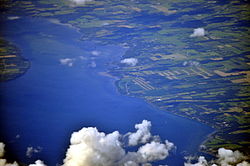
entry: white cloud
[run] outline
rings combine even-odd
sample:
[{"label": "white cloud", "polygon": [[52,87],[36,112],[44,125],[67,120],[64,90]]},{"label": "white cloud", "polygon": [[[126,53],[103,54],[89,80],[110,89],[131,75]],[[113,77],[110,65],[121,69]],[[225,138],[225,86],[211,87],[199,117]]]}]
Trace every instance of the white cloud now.
[{"label": "white cloud", "polygon": [[13,20],[20,19],[20,17],[18,16],[10,16],[6,18],[9,20]]},{"label": "white cloud", "polygon": [[[83,128],[79,131],[72,134],[70,141],[70,145],[67,151],[63,166],[134,166],[151,165],[150,162],[161,160],[165,159],[168,155],[170,150],[173,148],[173,144],[167,141],[164,143],[153,141],[150,144],[145,142],[149,140],[142,141],[147,144],[140,146],[137,152],[126,152],[123,146],[126,145],[121,140],[125,137],[117,131],[107,134],[100,132],[95,128],[91,127]],[[144,121],[140,124],[135,125],[138,130],[142,130],[143,127],[147,128],[147,127],[151,126],[151,123],[147,121]],[[140,137],[139,141],[143,137]]]},{"label": "white cloud", "polygon": [[[143,145],[139,146],[137,151],[128,152],[125,148],[126,143],[122,140],[133,133],[122,135],[117,131],[107,134],[100,132],[95,128],[91,127],[83,128],[79,131],[73,133],[70,140],[70,145],[68,149],[62,166],[152,166],[151,162],[152,163],[159,160],[164,160],[169,155],[169,151],[174,148],[174,144],[166,140],[163,144],[158,137],[158,140],[154,139],[154,137],[150,132],[151,122],[149,121],[143,120],[141,124],[136,124],[135,127],[137,130],[135,133],[142,130],[146,131],[147,135],[149,131],[150,138],[147,137]],[[185,163],[184,162],[184,166],[250,166],[250,164],[246,160],[250,158],[245,156],[238,151],[234,151],[223,148],[219,148],[217,158],[216,160],[208,161],[202,156],[199,157],[197,163],[191,163],[192,157],[185,157],[189,161]],[[4,150],[5,144],[0,142],[0,166],[19,166],[17,162],[9,163],[4,158]],[[41,160],[37,160],[35,164],[31,164],[28,166],[46,166]],[[30,147],[28,149],[34,150],[36,148]],[[136,141],[142,143],[139,141],[142,137]],[[145,134],[141,134],[142,136]]]},{"label": "white cloud", "polygon": [[138,166],[138,164],[133,161],[129,161],[125,163],[124,162],[124,166]]},{"label": "white cloud", "polygon": [[79,56],[80,60],[85,60],[87,59],[83,56]]},{"label": "white cloud", "polygon": [[205,32],[204,28],[196,28],[198,29],[194,29],[193,32],[190,36],[191,37],[196,37],[205,36]]},{"label": "white cloud", "polygon": [[250,166],[250,163],[249,163],[245,161],[242,162],[236,165],[237,166]]},{"label": "white cloud", "polygon": [[4,156],[4,150],[5,144],[1,142],[0,143],[0,158]]},{"label": "white cloud", "polygon": [[42,151],[42,148],[38,146],[37,148],[33,147],[27,147],[26,152],[26,156],[30,158],[32,157],[34,153],[38,153]]},{"label": "white cloud", "polygon": [[39,160],[35,161],[35,164],[31,164],[28,166],[46,166],[43,161]]},{"label": "white cloud", "polygon": [[72,67],[74,63],[75,59],[71,58],[66,58],[58,60],[60,61],[60,64],[70,66],[68,67]]},{"label": "white cloud", "polygon": [[51,23],[61,25],[62,23],[61,24],[60,20],[53,18],[49,19],[49,20]]},{"label": "white cloud", "polygon": [[[7,163],[7,160],[5,159],[0,159],[0,166],[18,166],[20,165],[16,162],[11,163]],[[28,166],[47,166],[40,160],[38,160],[34,163],[36,164],[31,164]]]},{"label": "white cloud", "polygon": [[227,166],[232,164],[236,164],[241,162],[247,158],[243,155],[243,154],[238,151],[234,151],[223,148],[220,148],[218,151],[218,158],[219,156],[218,163],[222,166]]},{"label": "white cloud", "polygon": [[162,160],[166,158],[169,154],[169,150],[171,150],[174,146],[174,144],[167,141],[163,144],[161,143],[152,141],[151,143],[148,143],[143,146],[139,148],[138,153],[141,155],[145,162],[149,162],[153,161]]},{"label": "white cloud", "polygon": [[238,151],[234,151],[227,149],[223,148],[219,148],[221,149],[218,149],[218,159],[217,159],[214,161],[209,162],[204,158],[206,157],[200,156],[197,163],[193,164],[189,161],[183,165],[188,166],[250,166],[250,163],[243,161],[247,159],[247,157],[243,155],[243,154]]},{"label": "white cloud", "polygon": [[94,0],[69,0],[75,5],[84,5],[85,3],[93,1]]},{"label": "white cloud", "polygon": [[66,157],[64,160],[64,166],[94,166],[99,164],[100,166],[104,165],[109,166],[115,165],[116,161],[124,156],[125,152],[122,148],[120,143],[118,139],[119,138],[119,134],[118,132],[114,132],[106,135],[105,133],[100,132],[95,128],[90,127],[88,128],[84,128],[77,132],[74,132],[71,137],[70,142],[71,144],[67,151]]},{"label": "white cloud", "polygon": [[201,64],[197,61],[184,61],[182,65],[185,66],[199,66]]},{"label": "white cloud", "polygon": [[101,52],[97,51],[92,51],[91,54],[95,56],[96,56],[100,55]]},{"label": "white cloud", "polygon": [[200,156],[198,160],[198,163],[192,164],[189,162],[184,164],[184,166],[208,166],[207,160],[204,158],[206,157]]},{"label": "white cloud", "polygon": [[121,59],[121,63],[126,64],[131,66],[135,66],[138,62],[139,61],[135,58],[126,58],[122,60]]},{"label": "white cloud", "polygon": [[4,156],[5,151],[4,147],[5,149],[5,144],[1,142],[0,143],[0,166],[17,166],[19,165],[15,162],[11,163],[7,163],[7,160],[3,158]]},{"label": "white cloud", "polygon": [[7,163],[7,160],[5,159],[0,159],[0,166],[17,166],[19,165],[15,162],[11,163]]},{"label": "white cloud", "polygon": [[135,133],[129,133],[129,145],[134,146],[140,143],[144,143],[148,142],[148,141],[151,137],[150,129],[151,127],[151,122],[146,120],[143,120],[141,124],[136,124],[135,127],[137,130]]},{"label": "white cloud", "polygon": [[110,23],[106,22],[102,23],[103,27],[104,26],[110,25]]},{"label": "white cloud", "polygon": [[[10,163],[8,163],[6,159],[3,158],[4,156],[5,149],[4,151],[5,144],[1,142],[0,143],[0,166],[18,166],[20,165],[16,162]],[[31,164],[28,166],[47,166],[40,160],[38,160],[34,163],[36,164]],[[36,151],[38,150],[32,147],[28,147],[27,149],[31,149],[31,151]]]}]

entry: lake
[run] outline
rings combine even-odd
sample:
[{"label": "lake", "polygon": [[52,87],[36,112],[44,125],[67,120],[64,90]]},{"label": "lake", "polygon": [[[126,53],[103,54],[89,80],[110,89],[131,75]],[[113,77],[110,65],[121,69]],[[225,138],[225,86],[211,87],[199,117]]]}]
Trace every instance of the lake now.
[{"label": "lake", "polygon": [[[37,159],[41,159],[49,166],[54,166],[58,163],[61,164],[68,146],[71,133],[85,127],[93,126],[106,133],[112,132],[116,130],[123,134],[134,131],[134,125],[145,119],[152,122],[152,133],[160,136],[162,140],[167,139],[175,144],[177,148],[167,159],[155,164],[167,164],[171,166],[183,165],[183,155],[197,153],[200,144],[213,129],[203,124],[170,114],[160,110],[150,105],[141,99],[124,96],[118,93],[114,83],[116,79],[98,74],[106,71],[109,64],[119,62],[126,49],[120,46],[111,45],[105,46],[98,45],[93,41],[84,42],[79,40],[81,35],[77,30],[64,25],[54,24],[48,20],[36,18],[25,17],[15,20],[1,20],[2,29],[1,32],[4,37],[18,46],[21,50],[22,56],[30,60],[31,64],[31,68],[23,75],[14,80],[3,83],[1,83],[1,112],[0,121],[1,125],[0,136],[1,141],[5,143],[8,151],[7,155],[11,158],[24,163],[29,163],[33,162]],[[30,158],[26,157],[26,150],[29,146],[42,148],[41,152],[35,154]],[[61,64],[60,60],[68,58],[72,64]]]}]

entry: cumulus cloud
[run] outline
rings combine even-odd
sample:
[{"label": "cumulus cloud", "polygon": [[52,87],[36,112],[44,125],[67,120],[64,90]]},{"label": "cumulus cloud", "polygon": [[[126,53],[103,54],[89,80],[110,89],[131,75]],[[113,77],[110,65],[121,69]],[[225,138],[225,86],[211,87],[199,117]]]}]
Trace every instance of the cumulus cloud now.
[{"label": "cumulus cloud", "polygon": [[143,120],[141,124],[136,124],[135,127],[137,130],[135,133],[131,133],[127,134],[129,135],[129,145],[134,146],[140,143],[144,143],[148,142],[148,141],[151,137],[150,129],[151,127],[151,122],[146,120]]},{"label": "cumulus cloud", "polygon": [[236,165],[239,166],[250,166],[250,163],[249,163],[245,161],[242,162]]},{"label": "cumulus cloud", "polygon": [[43,161],[39,160],[35,161],[35,164],[31,164],[28,166],[46,166]]},{"label": "cumulus cloud", "polygon": [[74,63],[75,59],[69,58],[66,58],[58,60],[60,61],[60,64],[70,66],[68,67],[72,67]]},{"label": "cumulus cloud", "polygon": [[[163,142],[161,142],[160,138],[156,139],[150,132],[151,122],[144,119],[141,124],[136,124],[135,127],[137,131],[133,133],[128,133],[124,135],[121,134],[117,131],[107,134],[98,131],[97,128],[91,127],[83,128],[79,131],[75,132],[71,135],[70,144],[69,148],[67,150],[65,159],[63,161],[63,166],[150,166],[157,161],[166,159],[168,157],[170,150],[174,149],[174,144],[166,140]],[[183,166],[250,166],[250,163],[247,162],[248,158],[238,151],[234,151],[223,148],[219,148],[218,151],[217,159],[211,161],[207,161],[204,156],[199,156],[197,163],[192,163],[193,157],[186,157],[187,162]],[[0,166],[19,166],[17,162],[9,163],[4,158],[4,151],[5,144],[0,142]],[[128,151],[126,148],[126,143],[125,138],[131,139],[130,136],[135,134],[138,136],[132,136],[136,143],[132,144],[135,150],[133,151]],[[46,166],[41,160],[37,160],[35,164],[31,164],[28,166]],[[33,147],[28,147],[26,151],[35,151]],[[140,143],[142,144],[140,147],[136,146]]]},{"label": "cumulus cloud", "polygon": [[[123,140],[128,135],[134,134],[135,133],[130,133],[122,135],[117,131],[107,134],[100,132],[95,128],[91,127],[83,128],[79,131],[73,133],[70,140],[70,145],[68,149],[62,166],[151,166],[155,161],[164,160],[169,155],[169,151],[174,148],[174,144],[166,140],[163,144],[159,139],[151,139],[154,138],[150,132],[151,122],[145,120],[140,124],[136,124],[135,127],[137,129],[136,134],[139,130],[143,130],[150,134],[150,138],[146,139],[145,144],[141,145],[137,150],[131,152],[126,150],[126,144]],[[212,161],[207,161],[204,156],[199,156],[197,163],[192,163],[193,157],[186,157],[187,161],[183,166],[250,166],[250,163],[247,162],[248,158],[238,151],[234,151],[224,148],[220,148],[218,151],[217,159]],[[0,166],[19,166],[17,162],[9,163],[4,158],[4,150],[5,144],[0,142]],[[37,160],[35,164],[31,164],[28,166],[46,166],[43,161]],[[33,147],[28,149],[34,149]]]},{"label": "cumulus cloud", "polygon": [[121,146],[121,145],[118,139],[119,138],[119,134],[118,132],[114,132],[106,135],[105,133],[99,132],[96,128],[92,128],[90,127],[88,128],[84,128],[77,132],[74,132],[71,137],[70,142],[71,144],[67,152],[66,157],[64,160],[64,166],[85,166],[106,165],[108,166],[115,165],[116,161],[122,157],[125,153]]},{"label": "cumulus cloud", "polygon": [[[0,143],[0,166],[18,166],[20,165],[16,162],[10,163],[8,163],[6,159],[2,158],[4,157],[5,148],[4,150],[5,147],[5,144],[1,142]],[[31,164],[28,166],[47,166],[40,160],[38,160],[34,163],[36,164]],[[35,149],[31,147],[32,148],[28,147],[28,149],[33,149],[31,150]]]},{"label": "cumulus cloud", "polygon": [[200,156],[197,163],[193,164],[189,161],[183,165],[187,166],[250,166],[250,163],[246,162],[248,161],[243,161],[247,159],[247,157],[243,155],[243,154],[238,151],[234,151],[227,149],[223,148],[219,148],[221,149],[218,149],[218,159],[217,159],[214,161],[209,162],[204,158],[206,157]]},{"label": "cumulus cloud", "polygon": [[169,150],[171,150],[174,146],[174,144],[166,140],[165,143],[165,144],[157,142],[152,141],[151,143],[148,143],[139,148],[138,152],[142,157],[145,162],[149,162],[158,160],[162,160],[166,158],[169,154]]},{"label": "cumulus cloud", "polygon": [[70,0],[70,2],[71,2],[75,5],[83,5],[87,3],[88,2],[94,1],[92,0]]},{"label": "cumulus cloud", "polygon": [[135,58],[126,58],[122,60],[121,59],[121,63],[126,64],[130,66],[135,66],[138,62],[139,61]]},{"label": "cumulus cloud", "polygon": [[5,159],[0,159],[0,166],[17,166],[19,165],[15,162],[11,163],[7,163],[7,160]]},{"label": "cumulus cloud", "polygon": [[17,166],[19,165],[15,162],[11,163],[7,163],[7,160],[3,158],[4,156],[5,151],[4,147],[5,149],[5,144],[1,142],[0,143],[0,166]]},{"label": "cumulus cloud", "polygon": [[208,165],[207,161],[204,156],[200,156],[198,159],[198,162],[194,164],[191,164],[189,160],[189,162],[184,164],[184,166],[208,166]]},{"label": "cumulus cloud", "polygon": [[[241,153],[238,151],[234,151],[223,148],[220,148],[218,151],[218,158],[219,156],[218,163],[222,166],[227,166],[235,164],[242,164],[241,162],[246,159],[246,156],[245,156]],[[248,162],[249,166],[250,166],[250,165]]]},{"label": "cumulus cloud", "polygon": [[42,151],[42,148],[38,146],[39,147],[34,148],[36,147],[27,147],[26,151],[26,155],[29,159],[30,158],[32,157],[34,153],[38,153]]},{"label": "cumulus cloud", "polygon": [[[165,159],[169,154],[169,151],[173,148],[174,144],[167,141],[163,144],[159,141],[153,141],[148,143],[146,137],[142,143],[147,143],[138,148],[138,150],[133,152],[127,152],[124,146],[125,144],[122,140],[123,136],[118,131],[108,134],[103,133],[92,127],[83,128],[79,131],[72,134],[70,141],[70,145],[67,151],[63,166],[132,166],[151,165],[150,162],[152,162]],[[147,121],[144,121],[140,124],[136,125],[137,130],[136,134],[140,130],[149,130],[147,129],[142,129],[151,127],[151,123]],[[135,142],[141,142],[144,135],[139,133],[140,137],[137,137]],[[148,131],[145,132],[151,137],[151,134],[147,133]]]},{"label": "cumulus cloud", "polygon": [[193,33],[189,36],[192,37],[196,37],[205,36],[205,32],[204,28],[197,28],[193,30]]}]

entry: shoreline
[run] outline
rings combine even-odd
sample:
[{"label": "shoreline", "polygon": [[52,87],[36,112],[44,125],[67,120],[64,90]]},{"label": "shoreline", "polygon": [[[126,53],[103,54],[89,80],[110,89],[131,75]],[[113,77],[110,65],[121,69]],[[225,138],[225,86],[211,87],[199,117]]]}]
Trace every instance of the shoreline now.
[{"label": "shoreline", "polygon": [[[111,78],[117,92],[118,93],[125,96],[142,99],[144,101],[154,108],[160,111],[173,115],[190,120],[200,124],[205,125],[214,129],[215,128],[201,121],[184,116],[186,115],[170,112],[172,111],[167,111],[160,108],[154,104],[148,101],[144,98],[142,97],[132,96],[129,94],[122,94],[119,90],[119,89],[116,84],[116,82],[120,80],[120,78],[111,74],[110,75],[110,71],[102,71],[104,72],[100,72],[96,73],[98,74],[105,77]],[[47,19],[49,22],[63,26],[65,26],[69,28],[71,28],[75,30],[81,35],[82,35],[82,32],[80,32],[80,29],[71,24],[65,24],[60,22],[60,20],[59,19],[57,23],[53,22],[51,22],[51,19]],[[210,133],[207,135],[205,140],[201,142],[199,146],[200,146],[212,137],[210,136],[213,135],[218,132],[217,131],[217,130]],[[201,151],[198,146],[197,152],[203,152],[209,154],[210,154],[209,152],[205,151]],[[30,64],[29,69],[31,65],[31,62],[28,60]],[[26,73],[26,72],[21,75],[20,74],[20,77]],[[81,39],[81,36],[80,35],[79,40]],[[42,18],[44,17],[40,17],[38,18]],[[57,20],[56,18],[55,20]],[[18,77],[15,78],[18,78],[19,76]],[[9,81],[11,81],[10,79]]]},{"label": "shoreline", "polygon": [[[14,75],[14,76],[8,79],[5,79],[1,80],[2,83],[12,81],[19,78],[25,74],[26,74],[27,71],[31,68],[31,64],[32,64],[30,60],[29,59],[24,57],[20,48],[14,43],[7,38],[6,37],[2,37],[3,40],[6,41],[6,44],[9,45],[9,46],[14,48],[16,52],[16,54],[15,54],[17,59],[21,62],[27,63],[27,67],[25,66],[22,71],[21,73],[15,74]],[[20,71],[18,66],[14,66],[17,67],[14,69],[18,69]],[[2,72],[3,72],[9,69],[3,69]],[[3,58],[3,62],[7,61],[5,60],[7,59]],[[3,74],[2,76],[4,76]]]},{"label": "shoreline", "polygon": [[107,77],[112,78],[116,78],[116,80],[114,80],[114,85],[117,92],[121,95],[122,95],[126,96],[143,100],[145,102],[151,106],[154,110],[158,110],[164,113],[165,113],[179,117],[184,118],[186,119],[206,126],[209,127],[214,130],[210,133],[208,133],[205,139],[200,143],[198,149],[197,147],[197,152],[201,152],[207,154],[208,154],[214,157],[217,155],[205,150],[200,149],[202,148],[200,147],[205,144],[205,142],[209,141],[212,137],[214,135],[217,133],[218,133],[218,129],[217,129],[211,125],[209,125],[208,121],[207,123],[197,119],[193,119],[188,117],[183,114],[180,114],[165,110],[160,108],[156,105],[148,101],[144,98],[142,97],[132,96],[129,94],[124,94],[120,92],[118,87],[117,86],[116,81],[119,81],[120,79],[120,78],[116,76],[112,76],[112,74],[108,73]]},{"label": "shoreline", "polygon": [[119,79],[119,78],[110,74],[109,73],[108,71],[104,71],[102,72],[98,72],[98,75],[110,78],[114,79],[114,81],[118,81]]},{"label": "shoreline", "polygon": [[[197,152],[201,152],[207,154],[208,154],[214,157],[217,155],[205,150],[201,150],[201,146],[205,144],[204,143],[210,140],[211,138],[212,140],[212,136],[216,134],[217,132],[218,134],[218,129],[216,129],[207,123],[200,121],[196,119],[192,119],[188,117],[183,114],[173,113],[174,112],[164,110],[160,108],[154,104],[150,102],[149,102],[143,98],[138,97],[134,96],[131,97],[139,98],[143,100],[147,103],[154,108],[158,109],[160,111],[173,115],[195,122],[206,126],[209,127],[214,130],[215,131],[213,131],[207,135],[205,139],[200,143],[198,148],[197,151]],[[129,96],[128,94],[127,96]]]},{"label": "shoreline", "polygon": [[200,146],[202,146],[203,144],[205,147],[204,146],[204,150],[202,147],[199,148],[199,151],[203,153],[208,154],[215,157],[217,155],[211,152],[207,151],[206,150],[206,145],[205,145],[204,144],[208,141],[212,139],[212,137],[218,133],[218,130],[216,130],[206,136],[206,139],[202,142]]}]

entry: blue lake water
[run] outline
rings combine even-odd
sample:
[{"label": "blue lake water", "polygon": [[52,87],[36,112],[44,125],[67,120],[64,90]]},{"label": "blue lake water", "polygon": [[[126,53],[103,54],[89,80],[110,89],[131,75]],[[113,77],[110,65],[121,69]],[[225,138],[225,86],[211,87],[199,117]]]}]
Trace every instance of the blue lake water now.
[{"label": "blue lake water", "polygon": [[[121,95],[116,90],[114,83],[114,79],[100,75],[99,72],[106,71],[108,63],[119,61],[126,50],[119,46],[100,46],[92,42],[82,42],[78,40],[81,35],[74,29],[66,26],[54,24],[47,20],[30,18],[22,18],[18,20],[6,21],[1,21],[3,26],[1,31],[2,35],[17,45],[21,50],[23,56],[31,61],[31,68],[22,76],[14,80],[3,83],[1,83],[1,93],[0,140],[6,143],[8,151],[8,155],[17,160],[25,163],[29,163],[33,162],[37,159],[41,159],[49,166],[54,166],[58,163],[62,163],[67,148],[69,144],[69,140],[71,133],[84,127],[95,126],[101,131],[108,133],[117,130],[123,134],[129,131],[134,131],[134,125],[146,119],[152,122],[152,133],[160,136],[162,140],[167,139],[172,142],[177,146],[176,152],[172,152],[166,161],[158,162],[161,164],[168,164],[171,166],[183,165],[183,158],[184,154],[192,154],[196,153],[200,143],[205,139],[207,135],[213,131],[210,127],[184,118],[179,117],[157,109],[140,99]],[[27,158],[25,153],[28,146],[42,147],[42,151],[31,158]],[[61,65],[59,61],[62,58],[74,58],[74,66]],[[93,57],[90,51],[99,51],[100,55]],[[96,62],[95,68],[89,66],[89,62]],[[21,138],[15,138],[18,134]]]}]

